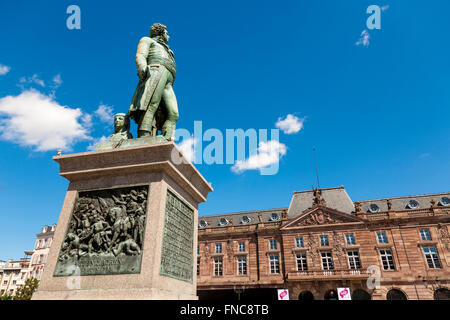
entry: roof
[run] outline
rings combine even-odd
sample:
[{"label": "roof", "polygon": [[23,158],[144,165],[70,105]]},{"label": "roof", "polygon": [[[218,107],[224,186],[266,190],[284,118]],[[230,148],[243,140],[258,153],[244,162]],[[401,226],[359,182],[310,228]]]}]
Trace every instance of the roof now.
[{"label": "roof", "polygon": [[[284,210],[288,210],[288,218],[291,219],[298,216],[312,208],[314,200],[314,190],[294,191],[292,198],[288,208],[282,208],[246,211],[224,214],[199,216],[199,226],[202,220],[207,221],[207,227],[225,227],[219,222],[223,217],[235,225],[244,225],[257,224],[259,221],[258,215],[262,216],[262,222],[273,222],[271,218],[272,214],[277,214],[281,220],[281,215]],[[387,211],[387,200],[390,200],[392,204],[392,210],[398,211],[410,209],[419,209],[430,208],[431,204],[431,200],[434,200],[438,206],[443,206],[443,198],[450,198],[450,192],[440,193],[387,198],[360,201],[363,212],[369,212],[370,205],[375,204],[379,207],[379,211]],[[355,210],[354,203],[343,186],[328,188],[320,188],[322,196],[326,203],[326,207],[336,210],[343,213],[354,214]],[[418,203],[418,207],[408,207],[408,203],[412,200],[414,200]],[[251,220],[247,223],[243,223],[242,217],[246,216]]]},{"label": "roof", "polygon": [[[261,215],[262,219],[262,222],[272,222],[272,215],[275,214],[278,216],[279,220],[281,220],[283,210],[287,210],[287,208],[276,208],[274,209],[269,209],[237,212],[225,214],[221,214],[201,216],[200,215],[198,219],[200,224],[202,220],[206,221],[208,227],[224,227],[227,225],[220,225],[220,219],[224,218],[232,222],[233,225],[246,225],[257,224],[259,221],[258,215]],[[243,223],[243,217],[246,216],[250,219],[248,223]]]},{"label": "roof", "polygon": [[[354,206],[352,201],[345,189],[343,185],[339,187],[327,188],[321,189],[323,199],[326,201],[326,207],[327,207],[346,213],[352,213],[354,210]],[[294,192],[291,201],[288,211],[288,215],[289,219],[293,218],[297,216],[311,208],[313,204],[314,198],[313,190],[307,190],[305,191],[300,191]]]},{"label": "roof", "polygon": [[[430,208],[431,204],[431,199],[435,201],[437,206],[444,206],[443,198],[450,198],[450,192],[444,192],[446,193],[441,193],[418,195],[414,195],[408,196],[377,199],[368,200],[360,201],[363,212],[371,212],[369,209],[372,204],[378,205],[379,211],[388,211],[387,201],[389,200],[392,204],[392,210],[397,211],[412,209],[421,209]],[[412,200],[418,202],[418,207],[413,207],[409,205]]]}]

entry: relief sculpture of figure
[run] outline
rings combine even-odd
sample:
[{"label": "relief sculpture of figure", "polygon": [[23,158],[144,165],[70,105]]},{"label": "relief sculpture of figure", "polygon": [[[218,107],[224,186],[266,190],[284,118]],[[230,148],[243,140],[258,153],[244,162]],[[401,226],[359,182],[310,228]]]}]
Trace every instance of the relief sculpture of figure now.
[{"label": "relief sculpture of figure", "polygon": [[139,41],[135,60],[139,78],[140,79],[134,94],[129,110],[128,114],[138,125],[138,137],[155,136],[159,130],[162,136],[165,140],[172,140],[174,136],[176,124],[179,116],[177,101],[173,89],[173,85],[176,74],[176,66],[173,53],[167,44],[169,40],[166,26],[155,22],[150,29],[150,37],[144,37]]}]

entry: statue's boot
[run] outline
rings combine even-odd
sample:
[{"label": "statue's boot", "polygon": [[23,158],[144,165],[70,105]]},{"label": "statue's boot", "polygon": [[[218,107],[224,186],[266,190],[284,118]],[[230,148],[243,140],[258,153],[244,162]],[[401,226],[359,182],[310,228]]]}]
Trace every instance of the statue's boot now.
[{"label": "statue's boot", "polygon": [[162,130],[162,134],[165,139],[169,141],[173,139],[175,132],[176,125],[176,121],[170,120],[166,120],[163,126]]}]

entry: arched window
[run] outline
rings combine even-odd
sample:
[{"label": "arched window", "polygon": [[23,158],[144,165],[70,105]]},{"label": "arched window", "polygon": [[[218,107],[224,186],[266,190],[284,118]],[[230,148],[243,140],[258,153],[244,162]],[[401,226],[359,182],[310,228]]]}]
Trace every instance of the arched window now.
[{"label": "arched window", "polygon": [[388,291],[387,296],[386,295],[387,300],[407,300],[407,298],[405,294],[400,290],[396,289],[390,289],[392,290]]},{"label": "arched window", "polygon": [[369,293],[362,289],[358,289],[354,291],[353,290],[352,296],[352,300],[371,300],[371,295]]},{"label": "arched window", "polygon": [[446,288],[440,288],[436,290],[435,289],[434,295],[434,299],[437,300],[450,300],[450,290]]},{"label": "arched window", "polygon": [[298,300],[303,301],[313,301],[314,299],[314,298],[313,294],[309,291],[304,291],[300,293],[298,297]]},{"label": "arched window", "polygon": [[337,290],[335,289],[331,289],[327,291],[324,296],[324,300],[338,300],[337,294]]}]

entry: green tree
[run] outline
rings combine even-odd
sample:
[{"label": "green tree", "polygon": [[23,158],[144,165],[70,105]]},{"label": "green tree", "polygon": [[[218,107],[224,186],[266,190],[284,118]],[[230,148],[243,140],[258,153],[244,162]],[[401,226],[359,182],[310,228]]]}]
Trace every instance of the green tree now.
[{"label": "green tree", "polygon": [[0,300],[12,300],[12,296],[7,294],[2,295],[0,296]]},{"label": "green tree", "polygon": [[37,289],[39,281],[35,278],[30,278],[25,281],[24,285],[20,287],[17,291],[15,296],[12,298],[15,300],[30,300],[35,290]]}]

